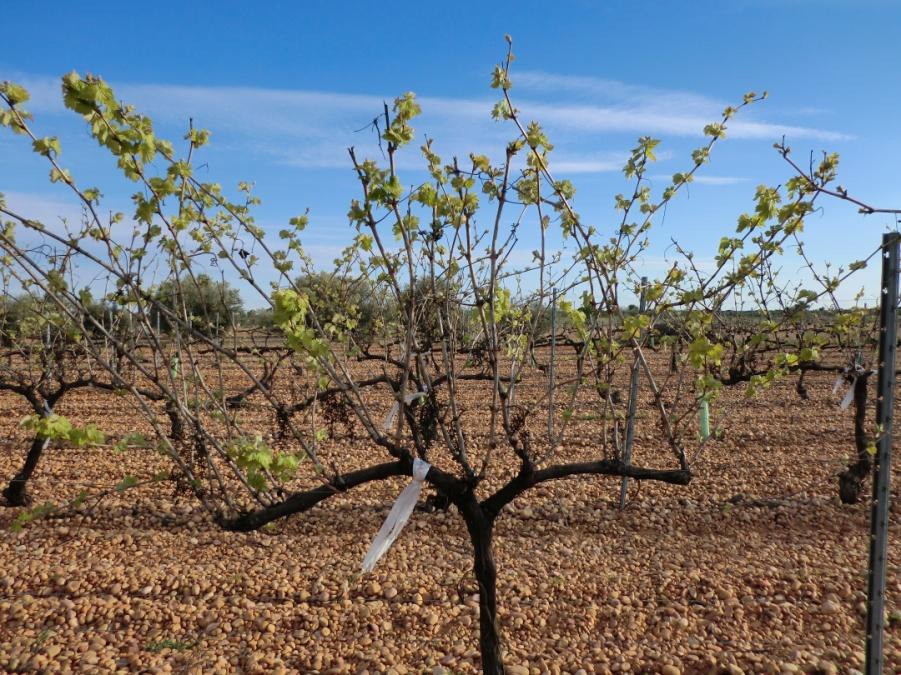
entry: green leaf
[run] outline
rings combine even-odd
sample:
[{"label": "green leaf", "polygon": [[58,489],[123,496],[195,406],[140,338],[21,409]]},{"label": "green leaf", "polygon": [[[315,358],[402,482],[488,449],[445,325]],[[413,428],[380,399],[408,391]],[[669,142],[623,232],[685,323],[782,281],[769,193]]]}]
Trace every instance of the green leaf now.
[{"label": "green leaf", "polygon": [[43,137],[45,138],[35,139],[32,144],[34,151],[46,157],[56,156],[60,154],[61,150],[59,139],[56,137]]},{"label": "green leaf", "polygon": [[818,360],[819,356],[819,350],[814,347],[805,347],[800,350],[798,357],[799,356],[800,361],[805,362],[812,362]]},{"label": "green leaf", "polygon": [[83,428],[74,428],[69,431],[68,436],[68,440],[76,447],[84,447],[102,445],[105,441],[105,435],[92,424],[90,424]]},{"label": "green leaf", "polygon": [[68,184],[72,183],[71,175],[69,171],[65,169],[58,169],[55,167],[50,170],[50,178],[51,182],[55,183],[61,181]]},{"label": "green leaf", "polygon": [[208,142],[210,135],[210,131],[203,129],[191,129],[187,135],[186,133],[185,139],[190,141],[195,147],[200,147],[204,145]]},{"label": "green leaf", "polygon": [[120,453],[131,447],[150,447],[146,437],[142,434],[136,433],[131,433],[120,439],[113,447],[113,452]]},{"label": "green leaf", "polygon": [[0,94],[4,95],[11,105],[14,106],[29,100],[30,96],[27,90],[23,87],[7,81],[0,83]]},{"label": "green leaf", "polygon": [[21,512],[11,524],[10,529],[15,532],[21,531],[28,522],[44,518],[56,511],[58,507],[52,502],[48,501],[31,509]]},{"label": "green leaf", "polygon": [[705,126],[703,131],[704,135],[705,135],[714,139],[720,139],[725,137],[725,128],[723,124],[719,123],[712,123]]},{"label": "green leaf", "polygon": [[490,86],[494,89],[498,89],[498,88],[506,90],[511,88],[512,84],[504,67],[500,65],[495,65],[492,74]]},{"label": "green leaf", "polygon": [[20,423],[20,426],[34,433],[37,437],[52,440],[56,440],[60,439],[67,440],[73,428],[69,420],[64,417],[54,414],[47,416],[39,415],[35,414],[24,418]]},{"label": "green leaf", "polygon": [[248,484],[254,489],[258,491],[262,491],[266,489],[267,485],[265,477],[256,471],[248,472],[247,478]]},{"label": "green leaf", "polygon": [[115,485],[115,490],[120,493],[126,490],[135,486],[138,482],[137,478],[131,475],[126,475],[120,482]]},{"label": "green leaf", "polygon": [[86,200],[93,203],[98,204],[102,193],[96,188],[90,188],[83,191],[83,195]]},{"label": "green leaf", "polygon": [[152,653],[158,653],[164,650],[181,651],[193,649],[197,642],[185,642],[169,639],[165,639],[158,642],[153,642],[149,643],[145,646],[145,650]]},{"label": "green leaf", "polygon": [[514,115],[514,111],[506,99],[502,99],[495,104],[492,109],[491,114],[492,119],[499,120],[504,120],[511,119]]}]

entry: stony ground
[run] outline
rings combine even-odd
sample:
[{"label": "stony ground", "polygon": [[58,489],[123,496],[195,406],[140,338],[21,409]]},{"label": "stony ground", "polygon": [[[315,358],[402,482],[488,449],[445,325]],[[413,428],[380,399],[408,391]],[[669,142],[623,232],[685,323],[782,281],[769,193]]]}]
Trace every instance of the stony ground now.
[{"label": "stony ground", "polygon": [[[649,484],[633,485],[627,510],[615,509],[618,480],[583,478],[543,485],[524,496],[500,517],[496,535],[501,619],[510,673],[630,673],[784,672],[851,673],[862,668],[868,532],[868,506],[841,506],[834,477],[853,448],[851,412],[840,413],[825,376],[808,381],[812,401],[800,401],[789,381],[758,400],[743,403],[737,391],[719,416],[726,437],[708,446],[696,464],[697,478],[686,488]],[[29,672],[467,673],[478,671],[478,615],[468,539],[457,513],[415,513],[408,528],[370,576],[358,573],[365,550],[405,481],[396,480],[363,488],[255,534],[233,534],[217,529],[195,503],[160,485],[108,496],[84,516],[33,523],[16,535],[8,530],[19,509],[0,509],[0,671]],[[148,475],[163,465],[153,453],[53,448],[39,469],[31,491],[39,501],[70,496],[83,486],[112,485],[123,474]],[[132,431],[138,423],[110,396],[86,393],[68,404],[71,415]],[[0,399],[5,439],[0,457],[0,477],[7,481],[19,464],[26,439],[14,425],[25,412],[12,398]],[[897,515],[892,518],[887,602],[891,613],[901,609]],[[901,627],[894,620],[886,635],[886,672],[901,672]],[[661,465],[649,448],[654,435],[639,423],[636,462]],[[574,428],[573,445],[591,449],[591,421]],[[374,451],[357,443],[342,449],[348,467]]]}]

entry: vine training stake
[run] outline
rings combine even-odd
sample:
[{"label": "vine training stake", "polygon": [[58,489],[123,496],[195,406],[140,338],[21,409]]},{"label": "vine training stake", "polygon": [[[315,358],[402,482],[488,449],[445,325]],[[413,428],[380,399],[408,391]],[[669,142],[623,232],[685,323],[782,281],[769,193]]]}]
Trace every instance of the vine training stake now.
[{"label": "vine training stake", "polygon": [[709,404],[707,398],[702,398],[699,404],[699,424],[701,440],[706,441],[710,436]]}]

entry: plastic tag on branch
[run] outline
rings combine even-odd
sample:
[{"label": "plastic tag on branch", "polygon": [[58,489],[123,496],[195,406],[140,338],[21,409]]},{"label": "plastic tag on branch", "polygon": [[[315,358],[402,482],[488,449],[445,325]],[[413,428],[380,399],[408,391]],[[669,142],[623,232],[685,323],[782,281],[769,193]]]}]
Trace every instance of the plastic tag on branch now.
[{"label": "plastic tag on branch", "polygon": [[[386,432],[391,430],[392,427],[395,423],[400,410],[400,406],[399,402],[395,402],[383,421],[383,428]],[[412,402],[421,397],[425,397],[427,392],[414,392],[405,396],[404,399],[405,405],[409,406]]]},{"label": "plastic tag on branch", "polygon": [[853,400],[854,396],[854,391],[857,378],[853,377],[851,383],[851,384],[840,404],[841,410],[847,410]]},{"label": "plastic tag on branch", "polygon": [[382,526],[371,544],[362,564],[362,571],[366,573],[371,572],[378,561],[394,542],[407,522],[420,496],[422,485],[431,466],[428,462],[417,458],[413,464],[413,480],[399,495]]},{"label": "plastic tag on branch", "polygon": [[835,395],[839,390],[846,377],[844,374],[838,376],[834,383],[832,390],[832,394]]}]

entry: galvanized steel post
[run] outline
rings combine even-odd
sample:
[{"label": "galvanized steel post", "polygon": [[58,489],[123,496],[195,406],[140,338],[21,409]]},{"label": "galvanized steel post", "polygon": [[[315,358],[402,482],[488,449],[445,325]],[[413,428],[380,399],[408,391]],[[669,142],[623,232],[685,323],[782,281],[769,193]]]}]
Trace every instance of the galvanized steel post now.
[{"label": "galvanized steel post", "polygon": [[890,488],[890,470],[892,442],[892,418],[894,395],[896,356],[899,270],[899,248],[901,244],[901,232],[883,234],[879,351],[876,414],[877,427],[879,431],[874,469],[871,509],[871,526],[866,633],[866,657],[865,672],[869,675],[880,675],[883,671],[883,644],[887,546]]}]

